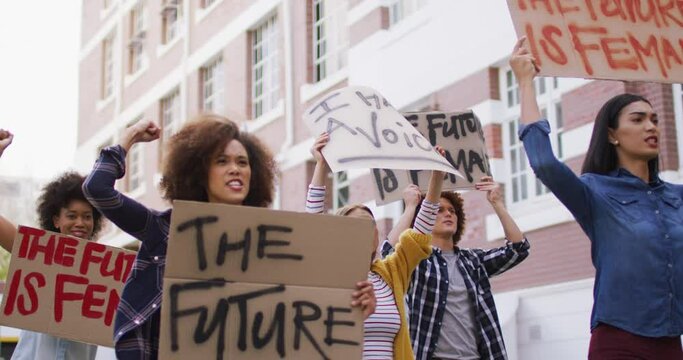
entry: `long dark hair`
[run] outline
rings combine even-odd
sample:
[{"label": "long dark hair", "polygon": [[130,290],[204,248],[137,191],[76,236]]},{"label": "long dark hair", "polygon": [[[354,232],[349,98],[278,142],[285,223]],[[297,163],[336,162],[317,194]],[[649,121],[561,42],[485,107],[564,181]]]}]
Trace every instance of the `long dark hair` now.
[{"label": "long dark hair", "polygon": [[[617,168],[618,164],[618,157],[616,151],[615,146],[609,142],[608,133],[608,128],[617,129],[619,125],[618,120],[620,113],[624,107],[634,102],[641,101],[651,104],[647,99],[641,96],[633,94],[626,93],[615,96],[606,102],[599,111],[596,117],[590,143],[582,168],[581,173],[607,174]],[[658,174],[658,162],[659,158],[656,157],[648,161],[648,164],[651,180]]]}]

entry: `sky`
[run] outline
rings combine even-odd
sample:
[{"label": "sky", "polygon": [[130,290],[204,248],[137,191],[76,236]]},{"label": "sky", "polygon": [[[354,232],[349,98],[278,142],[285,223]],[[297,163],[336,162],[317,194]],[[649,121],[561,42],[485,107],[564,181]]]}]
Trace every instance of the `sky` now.
[{"label": "sky", "polygon": [[16,135],[13,142],[0,159],[0,177],[11,176],[26,176],[42,180],[51,178],[63,171],[73,167],[77,134],[78,96],[78,64],[80,44],[81,0],[49,0],[27,1],[0,0],[0,99],[0,128],[9,130]]}]

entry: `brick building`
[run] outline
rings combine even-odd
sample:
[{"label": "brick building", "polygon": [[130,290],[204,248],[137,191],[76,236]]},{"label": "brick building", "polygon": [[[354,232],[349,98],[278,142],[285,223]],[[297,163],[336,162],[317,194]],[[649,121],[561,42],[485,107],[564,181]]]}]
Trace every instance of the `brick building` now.
[{"label": "brick building", "polygon": [[[190,117],[205,111],[224,114],[265,141],[277,156],[280,171],[274,208],[301,211],[314,164],[308,150],[314,140],[301,120],[303,111],[326,92],[349,85],[367,85],[380,91],[396,108],[406,111],[474,109],[484,127],[494,178],[504,186],[508,208],[532,243],[532,255],[522,265],[493,281],[510,359],[570,359],[586,357],[594,271],[590,259],[590,244],[567,210],[535,179],[517,136],[519,99],[507,58],[516,39],[505,1],[473,2],[438,0],[103,0],[83,2],[78,149],[78,167],[88,172],[100,148],[115,143],[125,127],[141,118],[155,119],[164,130],[160,142],[135,146],[128,156],[127,176],[116,185],[130,196],[157,210],[167,207],[157,192],[164,141]],[[683,93],[681,85],[615,82],[564,78],[538,78],[537,87],[538,100],[551,124],[556,154],[578,172],[592,131],[592,121],[601,104],[616,93],[635,92],[647,96],[656,108],[664,136],[661,140],[663,178],[681,183],[680,131],[683,119]],[[350,202],[367,202],[376,212],[385,233],[403,209],[396,203],[374,209],[372,181],[368,171],[350,171],[329,177],[329,209]],[[467,227],[462,246],[488,248],[503,245],[503,231],[482,193],[466,192]],[[130,237],[113,228],[102,239],[117,246],[132,242]]]}]

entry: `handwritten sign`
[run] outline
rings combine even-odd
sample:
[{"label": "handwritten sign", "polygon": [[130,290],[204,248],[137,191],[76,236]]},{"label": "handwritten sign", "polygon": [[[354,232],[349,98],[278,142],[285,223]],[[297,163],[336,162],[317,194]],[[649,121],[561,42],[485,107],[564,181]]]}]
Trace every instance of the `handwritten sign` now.
[{"label": "handwritten sign", "polygon": [[130,251],[39,229],[21,226],[18,231],[12,251],[10,270],[1,308],[0,324],[44,333],[72,340],[105,346],[113,347],[113,322],[123,286],[131,270],[136,254]]},{"label": "handwritten sign", "polygon": [[315,215],[247,207],[176,201],[172,216],[164,282],[160,350],[160,359],[204,358],[219,359],[229,358],[252,359],[291,358],[302,359],[361,359],[363,340],[363,317],[360,310],[350,307],[351,295],[357,282],[367,277],[372,249],[373,225],[369,220],[325,215]]},{"label": "handwritten sign", "polygon": [[330,136],[330,141],[322,151],[332,171],[337,172],[355,168],[375,168],[439,170],[461,176],[448,162],[435,152],[431,144],[399,113],[376,91],[367,87],[348,87],[330,93],[305,111],[304,116],[305,121],[315,136],[326,131]]},{"label": "handwritten sign", "polygon": [[518,36],[526,35],[530,42],[530,48],[542,69],[541,75],[677,83],[683,82],[683,2],[675,0],[626,0],[622,1],[584,0],[508,0],[508,4]]},{"label": "handwritten sign", "polygon": [[[465,177],[458,177],[446,173],[443,186],[443,191],[450,191],[474,188],[474,184],[483,177],[490,174],[490,168],[486,151],[485,140],[481,124],[472,111],[451,113],[435,112],[403,113],[405,117],[433,146],[440,145],[446,150],[445,158],[453,167],[461,172]],[[431,171],[423,171],[415,170],[407,171],[387,169],[372,169],[376,192],[375,201],[379,205],[402,199],[402,190],[410,184],[415,184],[425,193],[428,187]]]}]

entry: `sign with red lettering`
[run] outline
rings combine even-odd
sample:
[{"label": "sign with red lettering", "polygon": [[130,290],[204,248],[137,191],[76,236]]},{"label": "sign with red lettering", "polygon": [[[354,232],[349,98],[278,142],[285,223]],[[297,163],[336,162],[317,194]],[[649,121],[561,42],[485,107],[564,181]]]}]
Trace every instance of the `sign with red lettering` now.
[{"label": "sign with red lettering", "polygon": [[683,0],[625,0],[621,1],[587,0],[508,0],[508,4],[518,36],[527,35],[532,52],[542,70],[539,75],[624,80],[650,81],[670,83],[683,83]]},{"label": "sign with red lettering", "polygon": [[175,201],[171,221],[162,302],[159,359],[361,359],[363,343],[363,316],[360,310],[350,306],[351,296],[357,282],[367,278],[374,239],[374,224],[366,219],[316,214],[306,214],[241,206]]},{"label": "sign with red lettering", "polygon": [[431,144],[378,92],[368,87],[348,87],[331,92],[305,111],[304,116],[305,123],[316,137],[326,131],[331,138],[322,151],[332,171],[337,172],[352,169],[386,168],[410,170],[438,170],[462,176],[453,166],[436,152]]},{"label": "sign with red lettering", "polygon": [[20,226],[13,246],[10,267],[1,307],[0,324],[48,334],[76,341],[113,347],[113,322],[123,286],[130,272],[136,256],[134,252],[35,228]]},{"label": "sign with red lettering", "polygon": [[[478,119],[472,111],[464,112],[423,112],[403,113],[404,117],[434,146],[439,145],[444,148],[446,160],[456,169],[466,176],[461,178],[451,174],[444,175],[443,191],[449,191],[473,189],[475,183],[485,176],[490,175],[490,169],[483,130]],[[402,190],[410,184],[416,184],[423,193],[427,192],[431,171],[412,170],[408,171],[387,169],[373,169],[373,177],[375,181],[376,195],[375,200],[378,206],[402,199]]]}]

